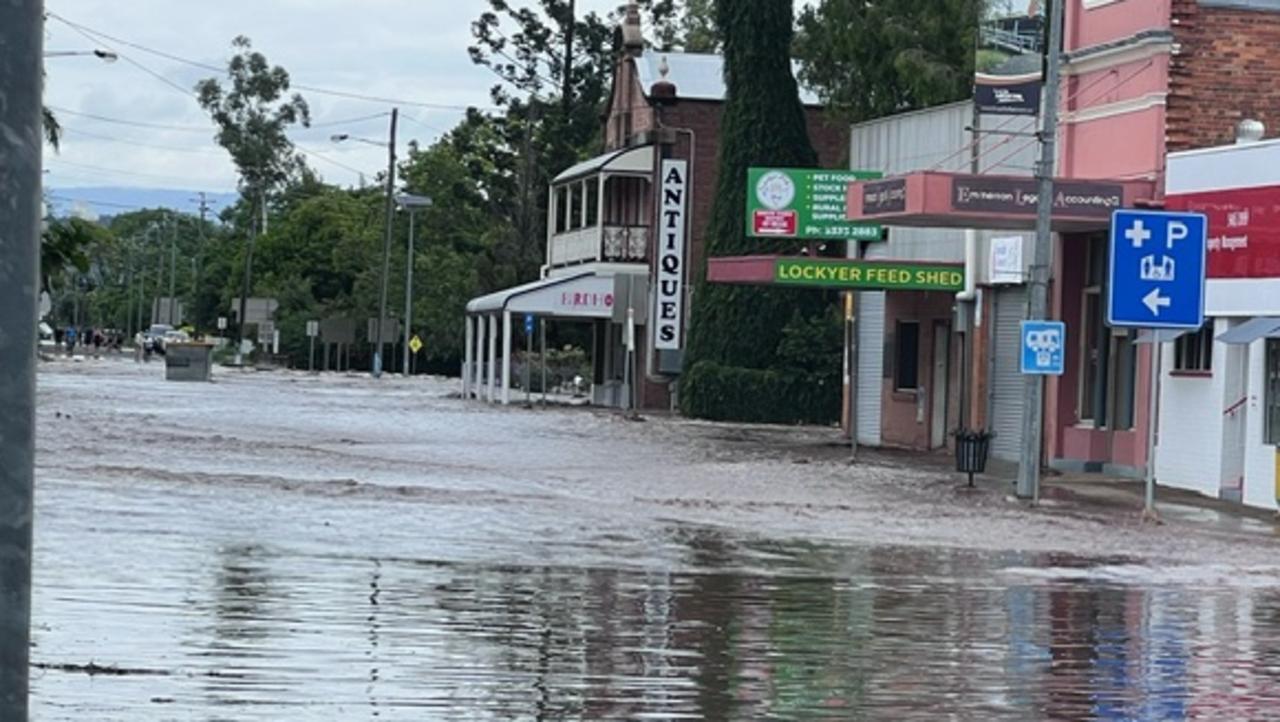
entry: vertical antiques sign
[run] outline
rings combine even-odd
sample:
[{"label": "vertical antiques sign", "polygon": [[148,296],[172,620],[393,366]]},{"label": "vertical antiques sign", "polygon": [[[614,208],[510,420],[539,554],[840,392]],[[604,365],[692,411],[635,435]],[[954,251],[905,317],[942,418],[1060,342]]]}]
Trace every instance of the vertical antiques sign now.
[{"label": "vertical antiques sign", "polygon": [[852,170],[848,171],[784,168],[753,168],[748,169],[746,233],[750,237],[765,238],[882,241],[881,227],[876,223],[850,222],[847,218],[847,194],[850,183],[881,178],[880,172]]},{"label": "vertical antiques sign", "polygon": [[665,159],[661,162],[658,232],[655,307],[653,321],[654,348],[660,350],[678,350],[682,347],[684,270],[687,221],[688,165],[687,160]]}]

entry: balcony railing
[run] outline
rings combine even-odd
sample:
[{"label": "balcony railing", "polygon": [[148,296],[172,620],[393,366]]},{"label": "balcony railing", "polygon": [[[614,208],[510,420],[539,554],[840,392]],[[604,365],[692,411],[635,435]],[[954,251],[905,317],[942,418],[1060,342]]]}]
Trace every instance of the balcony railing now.
[{"label": "balcony railing", "polygon": [[642,262],[647,259],[649,235],[649,228],[645,226],[604,226],[602,256],[604,260],[612,262]]},{"label": "balcony railing", "polygon": [[596,261],[634,263],[644,262],[648,257],[649,228],[645,226],[619,226],[607,225],[586,227],[556,234],[551,237],[548,261],[551,267],[555,267]]}]

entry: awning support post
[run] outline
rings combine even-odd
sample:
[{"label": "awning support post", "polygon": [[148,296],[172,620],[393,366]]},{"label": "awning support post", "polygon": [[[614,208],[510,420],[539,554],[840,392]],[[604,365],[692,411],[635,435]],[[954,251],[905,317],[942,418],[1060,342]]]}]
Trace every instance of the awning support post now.
[{"label": "awning support post", "polygon": [[490,403],[496,402],[496,394],[497,319],[497,315],[490,315],[487,322],[488,330],[488,369],[487,398]]},{"label": "awning support post", "polygon": [[512,334],[512,312],[508,310],[503,312],[502,339],[502,384],[501,403],[508,406],[510,402],[511,374]]},{"label": "awning support post", "polygon": [[474,328],[473,330],[474,318],[468,314],[465,318],[465,335],[464,358],[462,372],[462,391],[464,399],[470,399],[470,389],[474,347],[473,346]]}]

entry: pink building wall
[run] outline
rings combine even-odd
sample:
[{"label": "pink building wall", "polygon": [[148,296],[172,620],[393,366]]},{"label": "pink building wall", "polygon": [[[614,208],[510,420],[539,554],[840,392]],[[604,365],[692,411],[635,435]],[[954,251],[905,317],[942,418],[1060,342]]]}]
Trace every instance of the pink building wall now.
[{"label": "pink building wall", "polygon": [[[1073,60],[1067,64],[1060,108],[1058,175],[1076,178],[1147,179],[1157,182],[1157,195],[1163,196],[1166,121],[1165,100],[1170,81],[1170,54],[1166,51],[1149,52],[1132,45],[1123,50],[1094,53],[1100,45],[1122,46],[1137,34],[1171,30],[1171,0],[1115,0],[1101,3],[1078,0],[1067,5],[1063,48]],[[1054,316],[1067,322],[1068,340],[1065,375],[1048,383],[1046,398],[1046,452],[1050,463],[1094,467],[1126,467],[1137,473],[1145,466],[1150,380],[1148,347],[1138,350],[1134,397],[1134,425],[1128,430],[1097,429],[1079,421],[1079,398],[1082,368],[1081,321],[1087,237],[1064,234],[1055,248],[1052,306]]]}]

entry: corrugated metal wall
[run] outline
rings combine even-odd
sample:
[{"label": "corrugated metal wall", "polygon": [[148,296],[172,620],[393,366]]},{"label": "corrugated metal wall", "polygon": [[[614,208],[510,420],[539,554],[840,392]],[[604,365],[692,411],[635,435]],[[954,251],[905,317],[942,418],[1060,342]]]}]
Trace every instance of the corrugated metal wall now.
[{"label": "corrugated metal wall", "polygon": [[881,403],[885,322],[885,292],[881,291],[858,292],[858,346],[857,350],[858,372],[858,390],[856,407],[858,436],[859,443],[876,446],[881,444]]},{"label": "corrugated metal wall", "polygon": [[[965,129],[973,123],[972,105],[966,101],[858,124],[851,128],[850,168],[879,170],[888,175],[927,170],[967,173],[972,172],[971,132]],[[992,383],[994,426],[998,435],[992,446],[994,456],[1016,460],[1021,443],[1021,380],[1016,352],[1020,346],[1020,321],[1024,316],[1026,294],[1022,287],[1001,288],[997,295],[996,362]],[[885,296],[883,292],[859,293],[859,377],[857,405],[860,443],[880,444]],[[963,262],[964,229],[890,227],[889,242],[867,244],[867,259]],[[977,166],[982,174],[1030,176],[1039,148],[1033,137],[1004,134],[983,134]],[[1007,133],[1029,133],[1035,130],[1034,118],[983,116],[978,126]],[[1020,235],[1029,240],[1031,233],[979,230],[977,283],[986,284],[988,277],[989,242],[992,237]],[[1024,267],[1030,264],[1030,241],[1024,240]]]},{"label": "corrugated metal wall", "polygon": [[[966,148],[972,141],[972,133],[966,129],[973,121],[971,104],[966,101],[854,125],[851,129],[850,168],[879,170],[888,175],[927,170],[967,173],[972,170],[972,152]],[[963,262],[963,229],[891,227],[889,243],[869,243],[866,257],[870,259]],[[983,174],[1030,176],[1038,148],[1033,138],[1014,135],[988,134],[982,136],[978,166]],[[1035,130],[1034,119],[1018,117],[982,116],[979,125],[982,129],[1013,133],[1029,133]],[[988,244],[991,237],[1019,235],[1029,238],[1033,234],[1004,231],[978,231],[979,284],[987,281]],[[1030,264],[1030,253],[1024,253],[1024,264]]]}]

